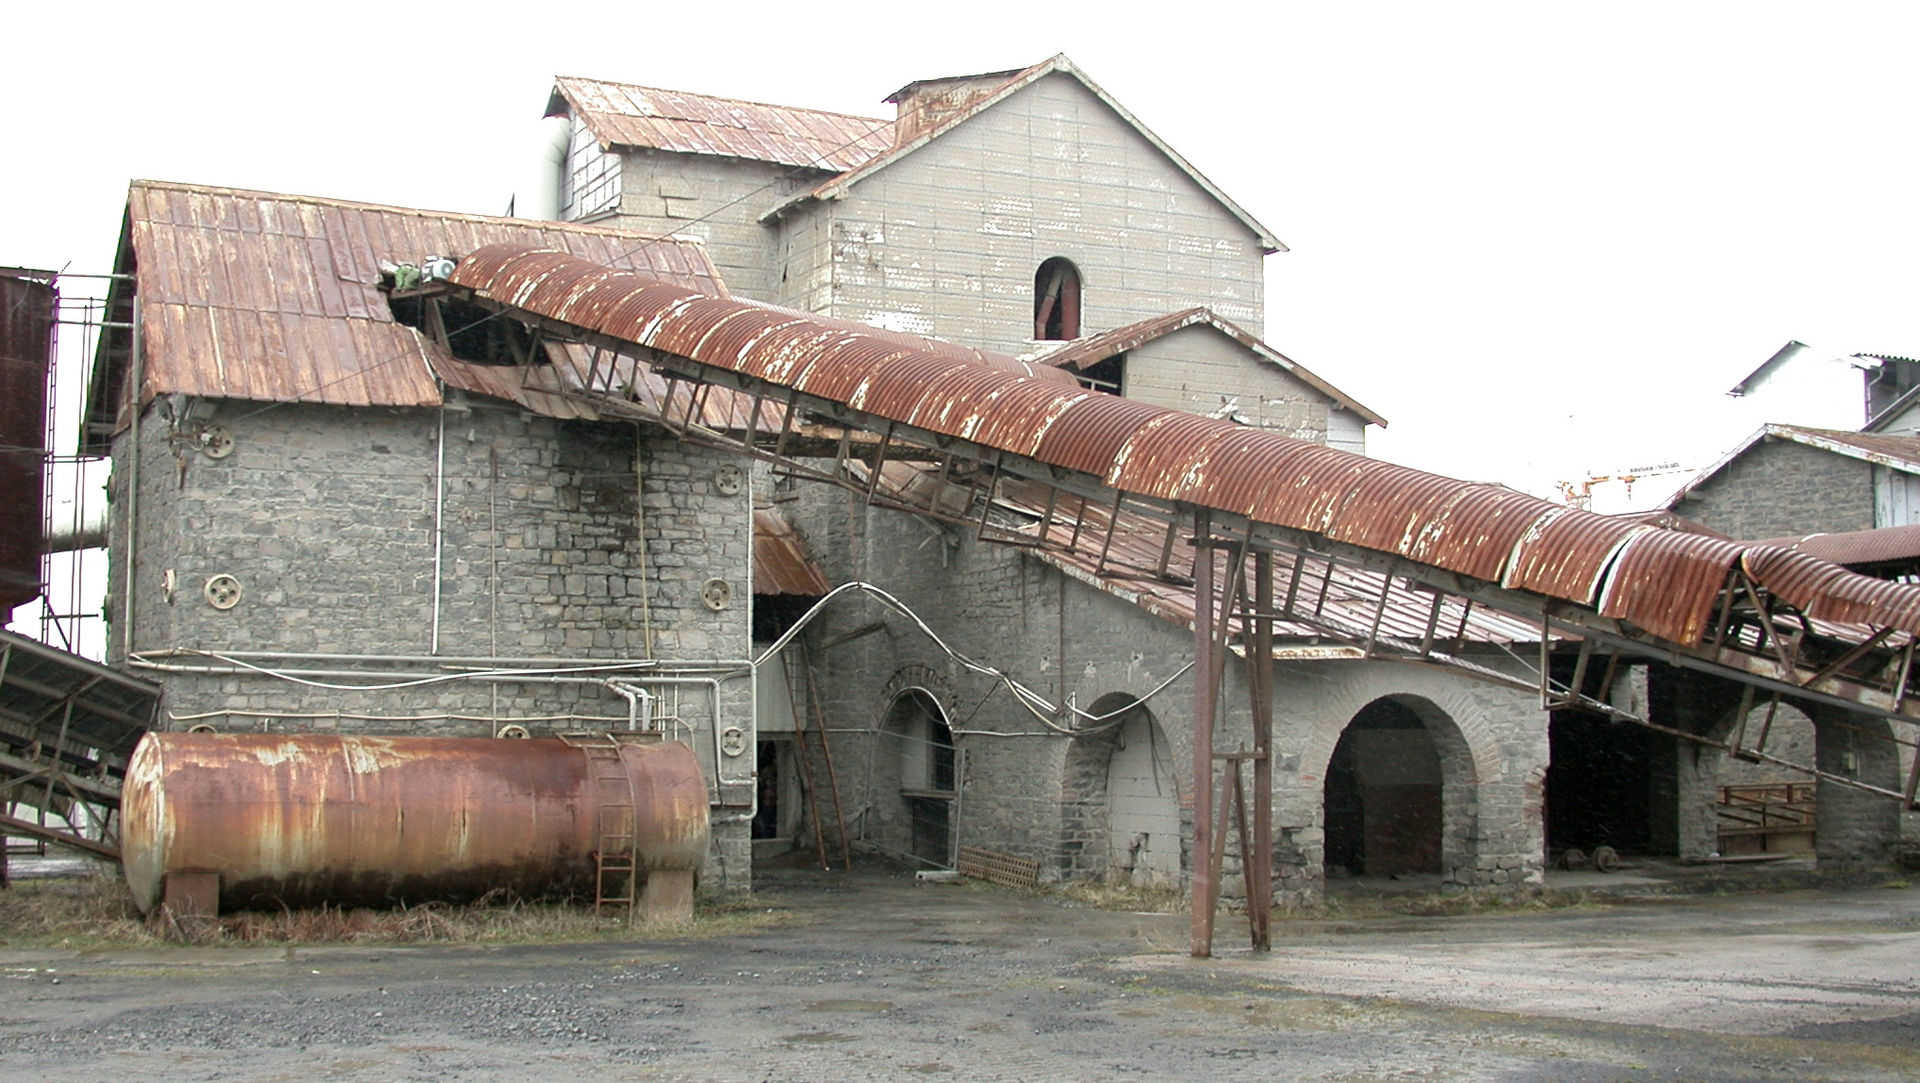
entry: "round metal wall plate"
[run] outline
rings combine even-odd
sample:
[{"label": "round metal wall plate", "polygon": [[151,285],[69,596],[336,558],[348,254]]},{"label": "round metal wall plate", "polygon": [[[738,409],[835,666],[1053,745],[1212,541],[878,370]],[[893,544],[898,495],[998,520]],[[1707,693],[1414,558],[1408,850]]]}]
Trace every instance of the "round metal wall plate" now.
[{"label": "round metal wall plate", "polygon": [[214,425],[203,430],[199,447],[203,454],[212,459],[223,459],[233,454],[235,442],[230,432],[224,426]]},{"label": "round metal wall plate", "polygon": [[736,495],[742,491],[746,482],[745,471],[736,465],[728,464],[716,468],[713,477],[713,483],[716,490],[723,495]]},{"label": "round metal wall plate", "polygon": [[700,599],[707,608],[714,611],[725,610],[731,603],[731,587],[725,579],[713,578],[705,581],[700,590]]},{"label": "round metal wall plate", "polygon": [[738,727],[728,727],[721,735],[721,749],[724,754],[731,757],[742,755],[746,750],[746,740],[744,731]]},{"label": "round metal wall plate", "polygon": [[237,606],[242,596],[242,588],[240,583],[234,576],[223,573],[210,577],[204,585],[203,592],[209,604],[219,610],[229,610]]}]

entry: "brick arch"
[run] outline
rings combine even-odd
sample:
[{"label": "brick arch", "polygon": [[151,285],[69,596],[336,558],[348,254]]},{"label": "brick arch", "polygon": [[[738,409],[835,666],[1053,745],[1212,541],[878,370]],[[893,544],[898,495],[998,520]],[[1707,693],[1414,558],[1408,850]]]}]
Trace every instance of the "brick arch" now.
[{"label": "brick arch", "polygon": [[1326,707],[1301,751],[1299,764],[1303,778],[1323,779],[1341,735],[1357,714],[1376,699],[1392,698],[1405,704],[1426,722],[1444,720],[1445,728],[1459,735],[1472,770],[1463,780],[1475,784],[1499,781],[1507,772],[1499,744],[1479,704],[1462,688],[1416,686],[1355,676],[1339,680],[1328,692]]},{"label": "brick arch", "polygon": [[[1065,879],[1099,878],[1109,872],[1111,854],[1109,768],[1127,716],[1119,716],[1092,732],[1074,737],[1066,750],[1061,781],[1059,874]],[[1190,791],[1187,760],[1173,751],[1171,739],[1148,705],[1132,691],[1113,691],[1097,697],[1086,710],[1097,716],[1130,707],[1143,712],[1152,732],[1168,746],[1175,807],[1180,821],[1181,869],[1187,869],[1191,836],[1190,803],[1184,799]]]},{"label": "brick arch", "polygon": [[[1388,678],[1376,673],[1358,672],[1340,677],[1328,690],[1324,704],[1300,754],[1301,798],[1312,801],[1315,825],[1325,827],[1324,787],[1328,768],[1342,735],[1365,707],[1384,698],[1404,706],[1423,722],[1440,759],[1442,787],[1441,875],[1449,883],[1478,883],[1488,875],[1496,855],[1480,854],[1482,796],[1489,784],[1512,781],[1484,703],[1472,694],[1477,688],[1458,679],[1438,675],[1397,673]],[[1324,839],[1308,857],[1309,875],[1316,878],[1324,856]],[[1527,783],[1538,788],[1538,778]]]}]

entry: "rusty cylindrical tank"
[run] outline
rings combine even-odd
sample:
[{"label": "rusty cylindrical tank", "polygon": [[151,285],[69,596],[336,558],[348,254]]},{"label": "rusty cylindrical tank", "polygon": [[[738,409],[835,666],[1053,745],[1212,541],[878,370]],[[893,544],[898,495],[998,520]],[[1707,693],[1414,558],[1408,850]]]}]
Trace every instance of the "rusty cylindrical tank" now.
[{"label": "rusty cylindrical tank", "polygon": [[132,754],[122,794],[122,849],[126,875],[138,908],[148,913],[162,900],[169,874],[217,875],[220,909],[331,904],[364,905],[469,900],[498,888],[529,895],[595,894],[596,850],[618,853],[630,845],[638,872],[697,869],[708,847],[707,792],[693,752],[679,743],[582,746],[556,737],[524,740],[358,736],[148,733]]}]

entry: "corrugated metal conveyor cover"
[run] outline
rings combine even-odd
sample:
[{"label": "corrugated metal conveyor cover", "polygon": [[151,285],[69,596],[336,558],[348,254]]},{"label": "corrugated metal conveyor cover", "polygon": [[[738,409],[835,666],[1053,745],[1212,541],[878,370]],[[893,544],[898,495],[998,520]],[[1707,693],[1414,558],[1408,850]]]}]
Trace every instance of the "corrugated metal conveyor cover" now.
[{"label": "corrugated metal conveyor cover", "polygon": [[845,403],[865,378],[896,358],[920,355],[896,344],[873,339],[850,337],[830,344],[820,351],[820,356],[795,379],[792,386],[811,395],[834,402]]},{"label": "corrugated metal conveyor cover", "polygon": [[1116,454],[1105,474],[1106,484],[1134,493],[1170,499],[1177,486],[1177,478],[1170,479],[1165,476],[1186,446],[1186,441],[1212,430],[1216,422],[1179,411],[1167,411],[1150,418],[1132,433]]},{"label": "corrugated metal conveyor cover", "polygon": [[716,325],[699,345],[701,356],[720,366],[739,372],[748,358],[753,356],[760,344],[777,334],[803,324],[801,318],[788,311],[754,306],[742,308],[733,316]]},{"label": "corrugated metal conveyor cover", "polygon": [[694,359],[732,370],[738,363],[738,344],[730,351],[717,347],[716,331],[730,321],[745,316],[767,317],[765,311],[749,308],[736,301],[717,298],[698,298],[673,306],[661,315],[645,344],[664,352]]},{"label": "corrugated metal conveyor cover", "polygon": [[1390,463],[1364,467],[1344,502],[1335,510],[1327,531],[1330,538],[1376,550],[1405,556],[1417,536],[1419,527],[1465,483]]},{"label": "corrugated metal conveyor cover", "polygon": [[1031,458],[1036,452],[1045,434],[1071,406],[1096,393],[1081,388],[1077,385],[1066,386],[1016,377],[1001,393],[995,395],[980,408],[974,439],[983,444]]},{"label": "corrugated metal conveyor cover", "polygon": [[901,357],[868,376],[855,390],[847,403],[854,408],[896,420],[909,419],[917,404],[942,395],[943,379],[950,374],[980,370],[978,363],[965,359],[937,355],[915,354]]},{"label": "corrugated metal conveyor cover", "polygon": [[1414,560],[1487,582],[1500,582],[1521,538],[1544,518],[1557,512],[1559,507],[1527,494],[1497,486],[1476,483],[1456,492],[1448,502],[1436,510],[1411,541],[1405,555]]},{"label": "corrugated metal conveyor cover", "polygon": [[910,409],[902,419],[913,426],[944,435],[958,437],[975,430],[978,408],[992,394],[1009,384],[1008,374],[976,366],[953,370],[939,380],[937,386],[928,388],[925,396]]},{"label": "corrugated metal conveyor cover", "polygon": [[1816,620],[1899,629],[1920,635],[1920,586],[1869,578],[1798,552],[1770,545],[1747,548],[1740,557],[1747,574],[1775,595]]},{"label": "corrugated metal conveyor cover", "polygon": [[1036,453],[1040,460],[1054,466],[1102,477],[1107,474],[1120,450],[1135,433],[1153,419],[1173,411],[1113,395],[1103,393],[1091,396],[1072,405],[1043,437]]},{"label": "corrugated metal conveyor cover", "polygon": [[1320,534],[1325,533],[1333,513],[1348,494],[1369,460],[1342,450],[1303,442],[1300,447],[1291,450],[1272,465],[1278,482],[1256,504],[1254,516],[1262,521]]},{"label": "corrugated metal conveyor cover", "polygon": [[1271,446],[1275,435],[1258,429],[1234,425],[1213,430],[1213,434],[1193,449],[1175,492],[1175,499],[1245,514],[1247,509],[1232,506],[1222,499],[1225,492],[1253,460],[1252,455],[1258,449]]},{"label": "corrugated metal conveyor cover", "polygon": [[1129,449],[1125,487],[1167,500],[1186,500],[1203,506],[1217,507],[1213,493],[1220,479],[1209,471],[1212,452],[1221,442],[1239,435],[1238,427],[1217,425],[1212,419],[1180,416],[1154,426],[1150,440],[1144,432]]},{"label": "corrugated metal conveyor cover", "polygon": [[1627,523],[1584,511],[1564,508],[1560,514],[1542,518],[1518,540],[1502,585],[1511,588],[1523,589],[1588,606],[1594,604],[1606,570],[1619,550],[1632,535],[1654,529],[1642,524]]},{"label": "corrugated metal conveyor cover", "polygon": [[1690,647],[1700,643],[1729,570],[1740,555],[1740,544],[1696,534],[1652,529],[1629,538],[1610,569],[1598,606],[1602,615],[1630,622],[1655,635]]}]

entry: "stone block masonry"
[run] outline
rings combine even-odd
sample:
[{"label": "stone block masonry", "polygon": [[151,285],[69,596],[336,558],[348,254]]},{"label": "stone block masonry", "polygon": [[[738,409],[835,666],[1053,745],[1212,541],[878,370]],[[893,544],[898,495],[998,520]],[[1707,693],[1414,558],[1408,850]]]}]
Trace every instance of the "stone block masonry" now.
[{"label": "stone block masonry", "polygon": [[[112,531],[109,608],[116,663],[131,601],[133,653],[177,652],[161,663],[189,671],[144,670],[164,682],[163,716],[174,729],[202,723],[221,730],[482,736],[514,723],[536,733],[626,728],[631,704],[599,674],[569,672],[596,663],[651,660],[688,676],[649,686],[647,673],[633,674],[669,731],[693,744],[707,775],[740,776],[735,787],[709,783],[720,801],[745,800],[752,765],[714,756],[715,734],[733,725],[751,733],[751,681],[738,672],[750,649],[751,519],[748,493],[714,481],[737,457],[627,424],[553,420],[485,399],[455,409],[365,409],[228,402],[175,421],[164,405],[150,409],[141,431],[140,493],[127,492],[127,436],[116,443],[114,516],[138,518],[131,555],[123,526]],[[704,886],[746,887],[745,827],[715,830],[715,859]],[[197,426],[223,425],[233,437],[232,453],[217,459],[198,451]],[[220,576],[239,587],[237,601],[224,594],[205,589]],[[715,609],[702,594],[717,579],[728,600]],[[255,657],[260,653],[334,656],[325,660]],[[331,672],[275,676],[294,669]]]}]

